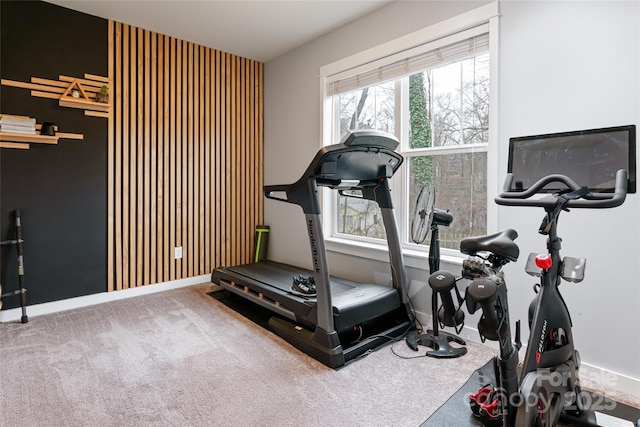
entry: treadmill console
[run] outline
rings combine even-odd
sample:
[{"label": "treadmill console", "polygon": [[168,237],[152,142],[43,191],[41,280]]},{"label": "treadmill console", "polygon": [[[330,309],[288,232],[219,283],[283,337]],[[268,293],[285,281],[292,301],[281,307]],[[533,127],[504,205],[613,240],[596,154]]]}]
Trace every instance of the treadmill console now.
[{"label": "treadmill console", "polygon": [[[330,185],[335,181],[355,181],[366,182],[375,181],[382,178],[390,178],[403,162],[402,156],[395,151],[399,143],[395,136],[384,132],[372,130],[356,130],[347,132],[340,143],[325,147],[320,150],[305,174],[306,178],[313,177],[319,180],[318,185]],[[332,183],[322,182],[329,179]]]},{"label": "treadmill console", "polygon": [[[395,151],[400,142],[392,135],[384,132],[373,130],[355,130],[347,133],[339,143],[324,147],[319,150],[302,176],[295,183],[280,185],[264,185],[265,196],[271,199],[300,205],[305,213],[320,214],[320,205],[315,187],[326,187],[337,190],[358,189],[378,187],[381,182],[391,178],[403,162],[403,156]],[[391,206],[390,194],[370,195],[380,206]]]},{"label": "treadmill console", "polygon": [[341,142],[343,144],[347,146],[362,146],[383,147],[391,150],[395,150],[399,144],[399,143],[395,136],[381,131],[367,130],[354,130],[348,132]]}]

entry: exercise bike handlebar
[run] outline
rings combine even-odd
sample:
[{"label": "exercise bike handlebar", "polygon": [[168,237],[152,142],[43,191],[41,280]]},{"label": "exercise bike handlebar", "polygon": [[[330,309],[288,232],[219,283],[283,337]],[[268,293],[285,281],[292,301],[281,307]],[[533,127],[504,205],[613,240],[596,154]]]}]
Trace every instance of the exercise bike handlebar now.
[{"label": "exercise bike handlebar", "polygon": [[[508,173],[506,177],[502,192],[495,198],[495,202],[499,205],[510,206],[530,206],[548,208],[555,208],[558,198],[562,194],[555,194],[540,198],[531,198],[540,192],[547,185],[551,183],[558,182],[562,183],[568,187],[568,191],[574,191],[582,188],[570,178],[564,175],[558,174],[554,174],[543,177],[535,183],[528,189],[524,191],[511,191],[514,176],[512,173]],[[580,199],[570,200],[563,206],[567,208],[611,208],[619,206],[625,201],[627,192],[627,170],[619,169],[616,174],[614,193],[597,193],[589,192]]]}]

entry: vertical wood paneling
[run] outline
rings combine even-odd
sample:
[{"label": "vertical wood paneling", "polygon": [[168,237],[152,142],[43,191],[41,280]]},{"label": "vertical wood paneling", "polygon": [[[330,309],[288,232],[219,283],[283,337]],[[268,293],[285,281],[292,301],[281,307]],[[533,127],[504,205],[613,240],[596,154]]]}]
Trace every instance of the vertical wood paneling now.
[{"label": "vertical wood paneling", "polygon": [[165,179],[164,172],[164,161],[165,157],[163,139],[164,131],[165,127],[164,122],[164,114],[165,108],[163,107],[164,91],[164,84],[163,73],[165,65],[164,50],[164,38],[160,35],[156,35],[157,50],[154,70],[156,70],[156,82],[157,94],[155,102],[156,119],[155,126],[157,133],[156,146],[157,184],[157,199],[156,206],[157,214],[155,227],[157,227],[156,254],[155,259],[156,273],[151,282],[154,283],[163,277],[163,269],[165,264],[163,258],[166,237],[165,228],[163,224],[165,212],[164,207],[164,195],[166,194],[164,188]]},{"label": "vertical wood paneling", "polygon": [[220,170],[221,187],[220,198],[221,206],[218,208],[221,215],[221,232],[220,237],[221,241],[220,252],[222,265],[232,265],[230,243],[228,229],[230,222],[227,217],[227,207],[230,203],[231,192],[224,189],[230,188],[228,180],[230,165],[229,147],[230,123],[228,118],[230,109],[229,83],[230,79],[230,66],[227,53],[221,53],[221,65],[222,78],[221,87],[222,93],[220,103],[220,129],[221,133],[220,138],[221,149]]},{"label": "vertical wood paneling", "polygon": [[[227,137],[224,144],[228,147],[228,155],[226,159],[226,174],[228,188],[235,187],[234,174],[236,168],[235,161],[236,157],[235,140],[235,93],[234,89],[235,79],[235,63],[233,55],[225,54],[227,63],[228,74],[227,77],[227,89],[228,99],[226,111]],[[225,213],[227,218],[226,225],[225,249],[228,249],[229,257],[229,264],[235,265],[237,262],[235,254],[238,248],[231,245],[232,237],[234,234],[236,222],[236,216],[231,214],[235,206],[235,202],[237,193],[234,191],[229,191],[225,193],[228,195],[228,202],[225,208]]]},{"label": "vertical wood paneling", "polygon": [[[236,111],[235,118],[237,123],[236,136],[236,148],[237,152],[236,169],[236,182],[242,182],[244,158],[243,141],[244,136],[243,132],[245,117],[242,111],[242,103],[244,95],[243,72],[243,59],[239,57],[235,57],[236,61]],[[239,185],[237,188],[236,212],[239,212],[241,216],[238,218],[246,218],[243,208],[244,186]],[[236,232],[240,234],[240,238],[244,241],[246,234],[242,223],[245,221],[236,221]],[[236,262],[241,263],[243,258],[242,255],[243,250],[238,247],[237,254],[237,258]]]},{"label": "vertical wood paneling", "polygon": [[[116,109],[112,108],[109,120],[109,159],[113,158],[114,176],[108,183],[109,189],[113,188],[113,199],[114,209],[107,214],[114,216],[114,230],[108,230],[108,242],[113,242],[113,248],[109,245],[110,251],[108,255],[108,271],[115,273],[115,282],[108,280],[109,289],[122,290],[123,261],[122,208],[123,197],[122,192],[122,108]],[[109,69],[114,82],[114,91],[111,95],[113,105],[122,105],[122,71],[123,67],[122,48],[122,24],[110,21],[108,26],[115,27],[115,39],[112,46],[114,59],[114,68]],[[115,260],[110,256],[113,249]]]},{"label": "vertical wood paneling", "polygon": [[[254,96],[255,96],[253,104],[255,110],[253,114],[254,120],[251,121],[254,128],[254,141],[263,141],[263,74],[262,76],[263,69],[262,64],[254,62],[253,65],[255,78],[252,81]],[[263,184],[262,177],[264,176],[263,171],[263,147],[262,142],[258,145],[254,143],[253,148],[255,158],[253,162],[257,168],[256,172],[252,176],[254,184],[253,187],[261,189],[258,191],[253,191],[253,206],[255,206],[255,224],[263,224],[263,208],[264,198],[262,188]]]},{"label": "vertical wood paneling", "polygon": [[147,116],[150,120],[149,130],[151,139],[150,144],[150,157],[149,174],[150,186],[148,198],[149,200],[149,211],[145,213],[149,221],[149,226],[148,230],[150,238],[150,244],[149,253],[150,261],[148,266],[148,270],[149,283],[156,283],[156,270],[158,263],[156,256],[157,241],[162,239],[161,230],[157,226],[157,219],[162,213],[158,206],[158,199],[161,198],[161,194],[158,190],[158,181],[161,185],[157,161],[157,134],[158,130],[157,115],[157,96],[158,92],[157,81],[157,66],[158,61],[157,52],[157,42],[155,33],[150,33],[150,53],[149,68],[151,76],[151,80],[149,84],[145,86],[145,90],[149,89],[151,98]]},{"label": "vertical wood paneling", "polygon": [[[262,63],[115,22],[109,21],[109,77],[113,83],[112,108],[109,118],[108,197],[108,290],[117,290],[207,274],[216,266],[252,262],[254,228],[263,220],[262,180],[263,162]],[[182,245],[183,258],[175,261],[173,249]]]},{"label": "vertical wood paneling", "polygon": [[204,193],[203,191],[205,183],[204,157],[204,145],[207,140],[204,130],[204,103],[207,97],[206,82],[204,78],[205,58],[203,47],[197,45],[198,61],[199,68],[197,74],[199,93],[198,99],[196,104],[197,110],[197,132],[198,136],[196,144],[196,150],[198,154],[196,163],[197,173],[194,181],[194,196],[196,200],[194,204],[195,212],[194,210],[196,229],[193,234],[200,236],[194,240],[195,252],[193,261],[194,265],[194,275],[199,275],[204,268],[204,243],[206,239],[206,235],[204,231]]},{"label": "vertical wood paneling", "polygon": [[180,242],[185,256],[179,262],[179,267],[180,277],[188,277],[187,272],[187,252],[188,238],[186,233],[187,229],[187,211],[188,181],[187,183],[188,170],[187,166],[188,162],[188,111],[187,113],[188,96],[187,92],[188,88],[188,73],[187,69],[188,61],[188,43],[182,40],[181,61],[181,74],[182,78],[181,97],[182,104],[180,120],[182,124],[181,128],[180,173],[181,181],[180,192]]},{"label": "vertical wood paneling", "polygon": [[201,249],[198,274],[204,274],[211,270],[211,256],[210,249],[211,245],[210,236],[210,223],[211,219],[208,210],[204,208],[210,204],[210,181],[208,177],[210,169],[210,149],[212,142],[210,129],[211,129],[210,111],[211,95],[210,87],[211,83],[210,75],[211,71],[210,63],[211,59],[210,50],[201,47],[203,58],[202,78],[204,79],[204,95],[201,108],[203,140],[201,142],[201,150],[202,154],[201,159],[201,197],[200,212],[202,224],[201,233],[202,237],[200,241]]},{"label": "vertical wood paneling", "polygon": [[[194,87],[197,92],[193,104],[193,116],[194,120],[193,127],[193,140],[192,144],[193,150],[193,164],[192,169],[193,175],[189,181],[193,183],[192,190],[192,201],[189,205],[192,206],[192,227],[189,232],[189,236],[201,236],[200,232],[199,209],[200,202],[199,197],[200,167],[200,142],[203,138],[200,132],[200,101],[203,95],[200,79],[200,70],[201,68],[199,46],[194,46],[193,59],[195,64],[193,75]],[[198,270],[200,247],[199,243],[200,239],[190,239],[191,244],[193,245],[191,261],[189,264],[189,276],[197,275]]]},{"label": "vertical wood paneling", "polygon": [[[108,184],[107,193],[107,232],[110,237],[107,241],[107,265],[114,265],[114,255],[115,235],[114,231],[115,193],[115,185]],[[114,43],[116,38],[115,33],[115,29],[112,21],[108,22],[108,66],[109,70],[113,70],[115,66],[114,62],[115,58],[115,54]],[[116,156],[114,150],[114,155],[108,156],[107,163],[107,182],[110,183],[114,182],[115,169],[114,164]],[[116,283],[114,275],[115,272],[113,268],[107,268],[107,283],[112,284]],[[113,127],[109,126],[108,131],[108,141],[113,141],[115,146]],[[109,109],[109,123],[113,123],[113,109]],[[111,81],[111,87],[114,87],[112,79]]]},{"label": "vertical wood paneling", "polygon": [[163,259],[163,263],[162,274],[157,277],[159,281],[166,280],[171,278],[171,272],[170,267],[171,263],[166,255],[166,248],[172,248],[172,237],[169,232],[169,219],[170,181],[169,177],[170,149],[171,142],[169,125],[170,121],[169,108],[170,103],[169,92],[170,89],[169,80],[172,80],[169,67],[170,61],[169,38],[164,37],[164,63],[163,94],[164,92],[163,103],[164,115],[162,121],[164,125],[163,134],[163,148],[164,154],[163,159],[164,181],[163,200],[164,202],[162,222],[164,227],[163,232],[164,237],[163,242],[164,246],[159,247],[159,259]]},{"label": "vertical wood paneling", "polygon": [[[216,71],[215,80],[215,100],[214,111],[215,119],[215,146],[213,163],[216,171],[222,171],[221,159],[224,158],[223,146],[221,143],[222,124],[221,119],[222,112],[223,84],[224,75],[222,67],[222,53],[219,51],[215,51],[215,67]],[[216,173],[214,199],[212,203],[221,220],[219,221],[214,221],[215,225],[215,230],[212,236],[212,241],[215,242],[214,267],[218,265],[223,265],[222,250],[223,243],[222,236],[222,227],[223,221],[221,208],[223,197],[221,190],[224,186],[220,172]]]},{"label": "vertical wood paneling", "polygon": [[144,80],[143,64],[144,58],[144,33],[142,29],[138,27],[137,32],[137,78],[136,82],[137,92],[137,103],[135,108],[137,129],[136,137],[137,147],[133,147],[137,154],[136,177],[137,202],[135,207],[136,217],[136,222],[135,226],[136,234],[136,279],[132,286],[144,285],[143,278],[143,266],[144,230],[143,224],[144,216],[143,206],[146,200],[144,193],[144,158],[147,152],[146,141],[144,137],[144,94],[143,90]]},{"label": "vertical wood paneling", "polygon": [[151,180],[155,178],[155,170],[151,170],[151,155],[153,149],[151,145],[151,126],[150,109],[151,103],[150,88],[151,78],[150,59],[151,50],[150,41],[150,34],[148,31],[144,33],[144,48],[143,52],[144,60],[144,67],[138,67],[143,70],[144,92],[144,103],[142,113],[142,118],[144,126],[143,146],[144,160],[143,168],[141,173],[143,182],[143,213],[142,211],[143,245],[142,258],[143,284],[149,284],[150,280],[151,248],[151,241],[150,232],[152,215],[150,215],[151,201],[150,193],[151,187]]},{"label": "vertical wood paneling", "polygon": [[[176,244],[177,227],[176,226],[176,209],[177,199],[176,188],[177,143],[178,127],[176,119],[177,109],[180,103],[176,101],[177,87],[176,81],[178,78],[177,53],[178,45],[175,38],[171,38],[171,60],[170,97],[167,102],[170,106],[170,129],[171,134],[170,139],[170,159],[169,163],[170,171],[170,201],[169,232],[170,243],[169,248],[174,248]],[[170,267],[170,280],[176,280],[176,263],[171,256]]]},{"label": "vertical wood paneling", "polygon": [[[182,161],[183,145],[184,138],[182,130],[185,118],[182,114],[184,104],[183,93],[183,86],[187,83],[183,78],[183,65],[185,61],[183,58],[183,44],[181,40],[177,40],[176,63],[176,97],[174,101],[177,105],[176,118],[176,195],[176,246],[183,247],[182,234],[182,208],[183,206],[182,193],[184,178],[182,175]],[[182,260],[176,260],[176,278],[184,277],[182,274]]]},{"label": "vertical wood paneling", "polygon": [[130,57],[129,52],[129,26],[123,26],[123,47],[122,52],[123,62],[123,66],[120,73],[123,82],[121,90],[122,90],[121,105],[114,105],[114,110],[122,108],[122,124],[121,128],[123,160],[122,165],[122,231],[122,270],[123,278],[122,289],[129,288],[129,283],[131,282],[130,263],[131,254],[129,218],[129,201],[131,194],[129,182],[130,168],[130,158],[129,141],[130,137],[129,120],[130,89],[129,78],[130,73],[129,68]]},{"label": "vertical wood paneling", "polygon": [[183,258],[188,278],[193,275],[193,265],[192,261],[195,255],[194,242],[192,236],[194,236],[194,214],[193,210],[195,201],[194,194],[194,167],[197,163],[197,155],[195,143],[195,129],[196,125],[195,116],[196,115],[194,98],[196,95],[193,90],[197,87],[195,79],[194,65],[195,57],[193,43],[188,43],[188,74],[187,79],[188,83],[187,96],[188,109],[187,110],[188,134],[186,147],[187,151],[187,155],[184,162],[186,167],[187,173],[186,181],[187,185],[187,191],[185,215],[186,232],[186,252],[193,256]]},{"label": "vertical wood paneling", "polygon": [[137,280],[136,272],[137,268],[137,253],[136,249],[137,237],[136,222],[137,216],[137,212],[136,208],[138,199],[136,174],[137,168],[137,156],[139,152],[136,147],[137,143],[137,81],[137,58],[136,29],[130,27],[130,87],[128,88],[130,95],[129,115],[130,119],[128,152],[130,153],[130,159],[129,170],[124,172],[129,175],[129,185],[129,240],[130,244],[129,261],[130,270],[128,288],[136,286]]}]

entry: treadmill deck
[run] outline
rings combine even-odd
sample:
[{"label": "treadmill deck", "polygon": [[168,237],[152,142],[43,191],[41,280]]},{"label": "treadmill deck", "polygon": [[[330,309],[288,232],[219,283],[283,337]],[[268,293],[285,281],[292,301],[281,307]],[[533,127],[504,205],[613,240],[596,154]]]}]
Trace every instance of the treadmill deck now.
[{"label": "treadmill deck", "polygon": [[[316,298],[294,295],[289,291],[293,278],[298,275],[309,276],[313,272],[302,268],[272,261],[261,261],[261,262],[230,267],[216,268],[212,275],[212,281],[279,314],[310,327],[316,325]],[[371,284],[361,284],[331,275],[331,295],[335,329],[340,332],[393,311],[401,307],[401,301],[398,293],[393,287]]]}]

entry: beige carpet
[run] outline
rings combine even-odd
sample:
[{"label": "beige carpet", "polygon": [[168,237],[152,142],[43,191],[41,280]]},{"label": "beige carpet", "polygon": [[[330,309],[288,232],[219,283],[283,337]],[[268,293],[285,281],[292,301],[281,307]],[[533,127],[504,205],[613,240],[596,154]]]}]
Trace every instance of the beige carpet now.
[{"label": "beige carpet", "polygon": [[28,324],[10,323],[0,324],[0,426],[396,426],[418,426],[456,391],[473,372],[493,356],[494,350],[469,342],[469,353],[460,359],[440,360],[429,358],[403,359],[416,356],[402,341],[383,348],[338,370],[328,368],[206,295],[212,285],[204,284],[38,317],[31,317]]}]

